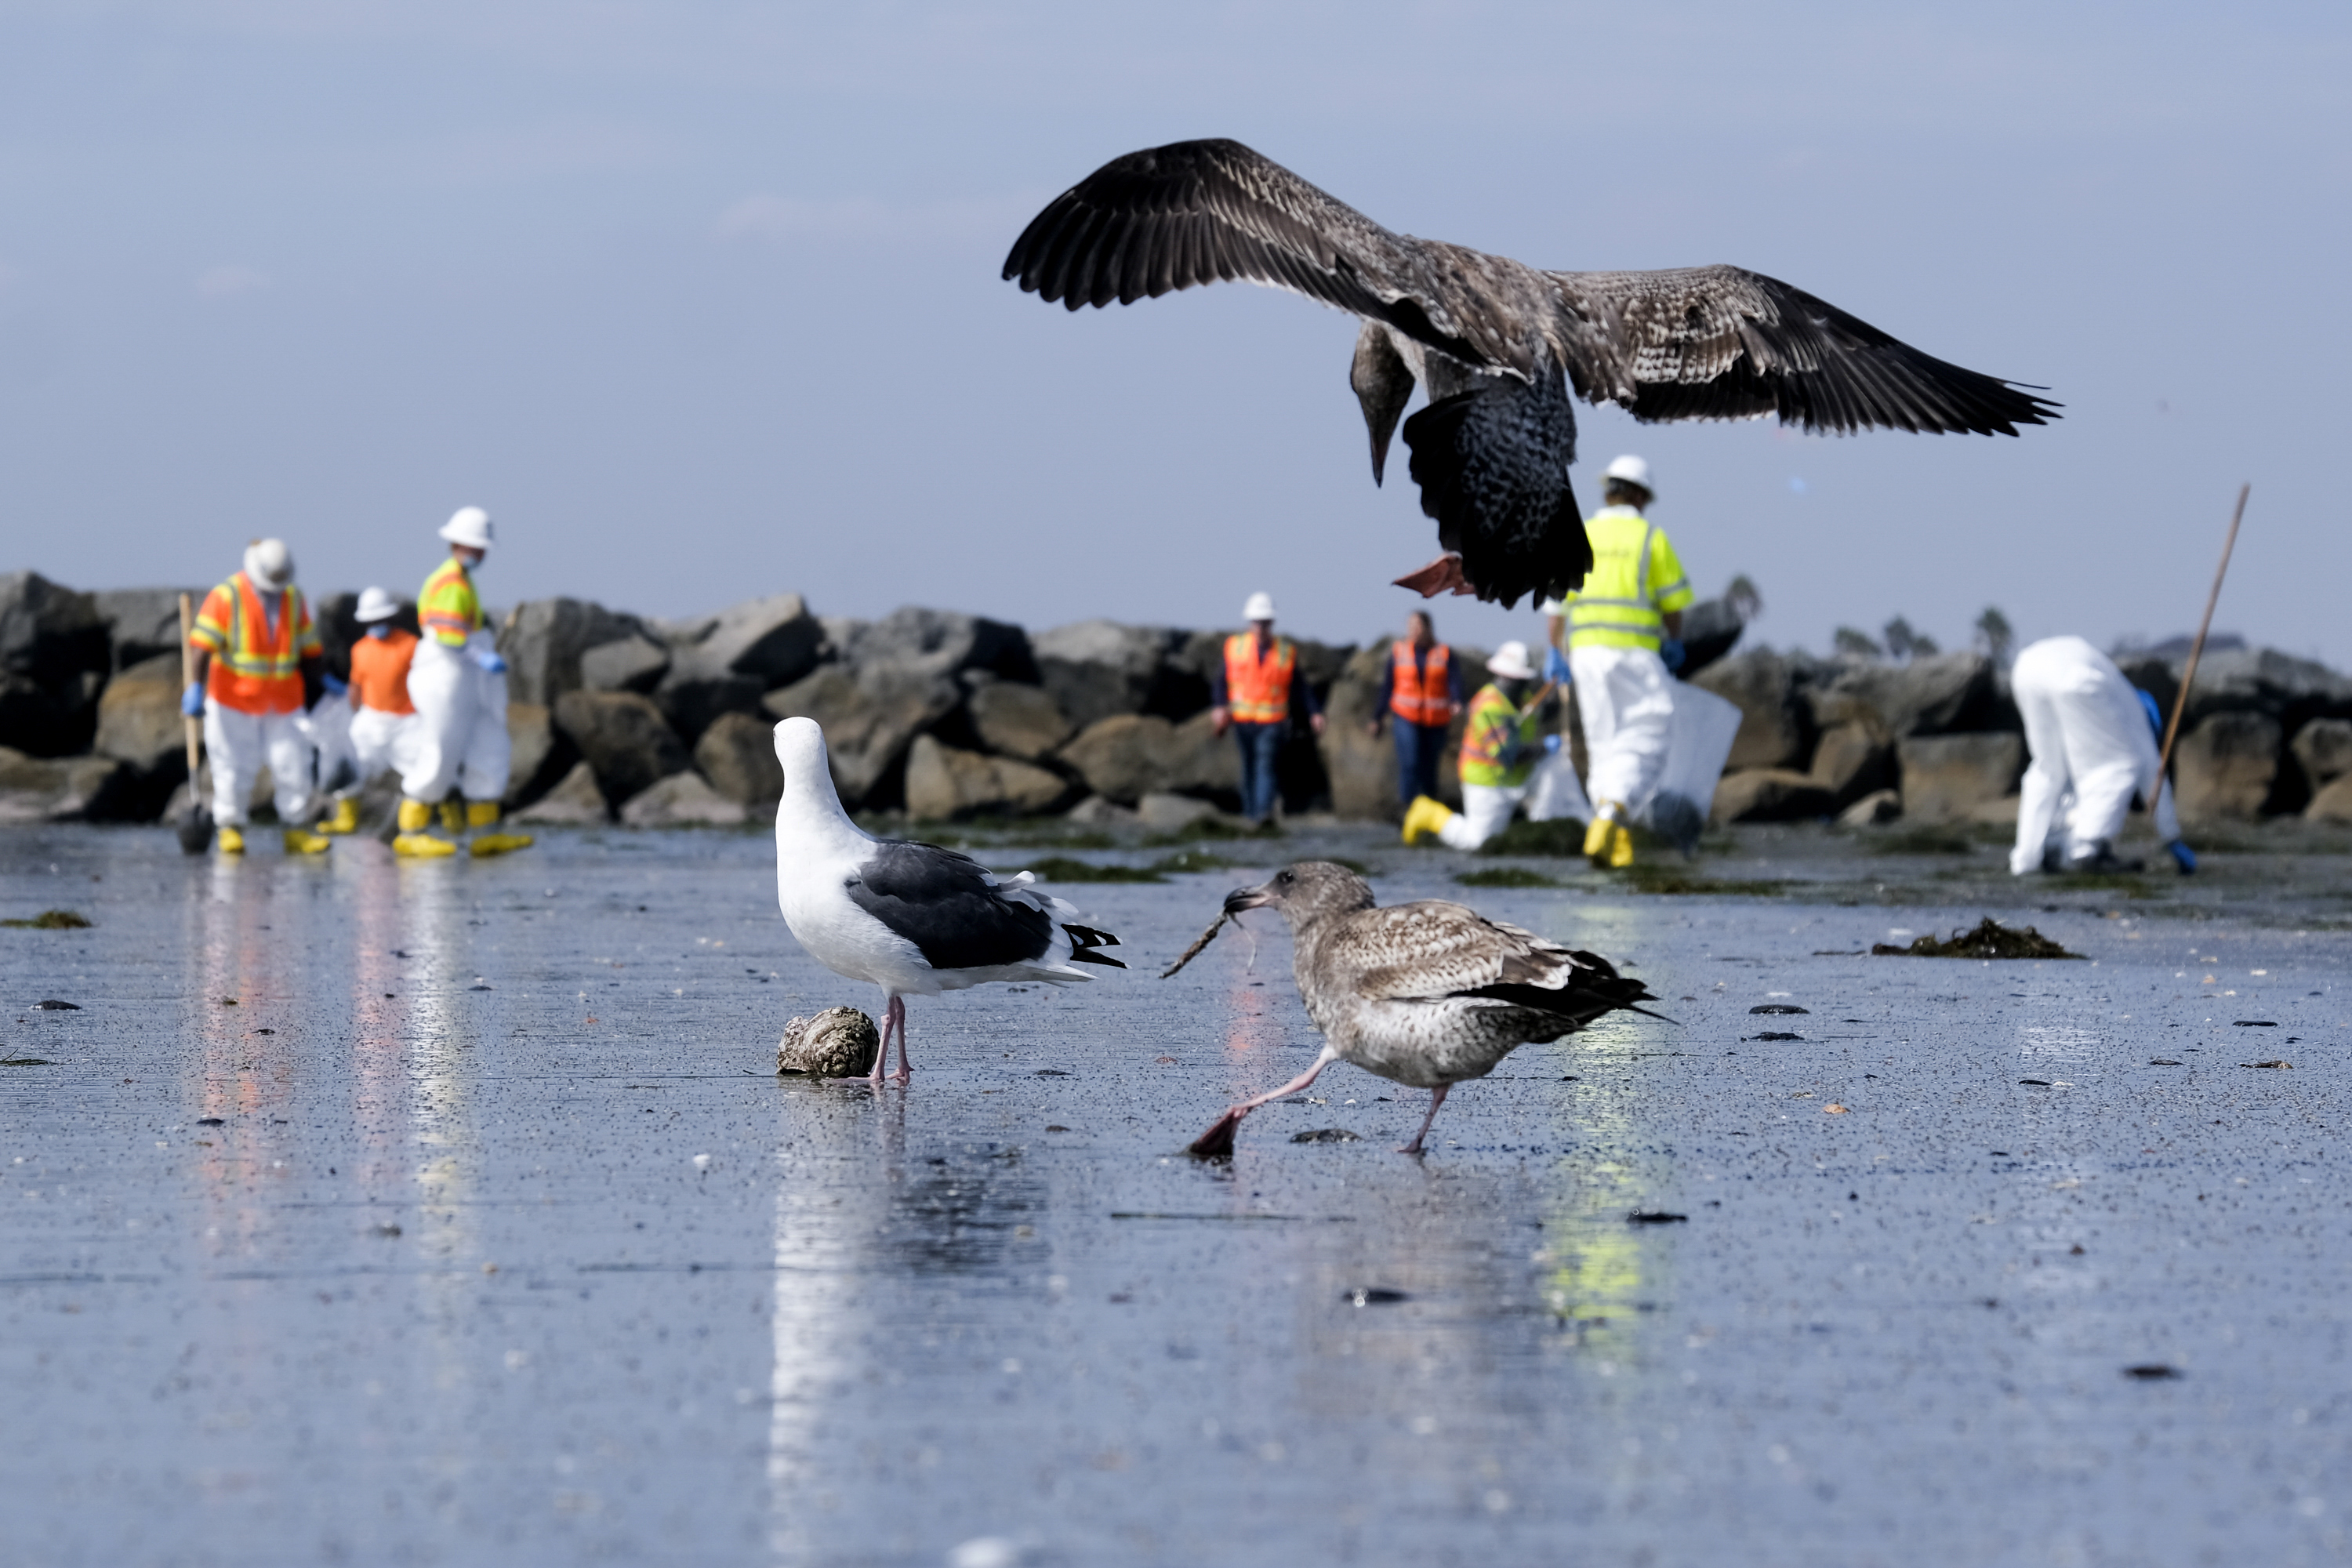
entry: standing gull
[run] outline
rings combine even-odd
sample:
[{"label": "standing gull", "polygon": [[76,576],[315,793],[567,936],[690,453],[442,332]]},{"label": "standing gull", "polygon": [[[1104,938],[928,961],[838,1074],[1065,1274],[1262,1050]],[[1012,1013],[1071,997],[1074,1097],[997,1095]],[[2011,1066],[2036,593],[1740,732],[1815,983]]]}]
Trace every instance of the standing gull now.
[{"label": "standing gull", "polygon": [[1283,870],[1259,888],[1237,890],[1224,900],[1226,916],[1265,906],[1278,910],[1293,930],[1295,979],[1308,1015],[1328,1043],[1307,1071],[1275,1090],[1234,1106],[1191,1148],[1198,1155],[1229,1154],[1241,1120],[1260,1105],[1306,1090],[1333,1060],[1345,1060],[1397,1082],[1432,1090],[1428,1114],[1403,1152],[1417,1153],[1453,1083],[1486,1076],[1519,1044],[1557,1040],[1608,1013],[1654,998],[1640,981],[1620,977],[1610,963],[1590,952],[1573,951],[1451,901],[1423,900],[1379,909],[1364,879],[1333,863],[1303,862]]},{"label": "standing gull", "polygon": [[926,843],[876,838],[858,828],[843,809],[831,777],[822,729],[812,720],[793,717],[776,724],[773,742],[785,780],[776,823],[779,906],[792,933],[813,956],[840,975],[880,986],[886,1001],[882,1038],[870,1078],[877,1087],[883,1079],[895,1031],[899,1051],[898,1082],[908,1081],[904,994],[932,994],[996,981],[1082,982],[1092,978],[1076,964],[1126,966],[1095,950],[1118,944],[1115,936],[1075,922],[1076,908],[1033,887],[1030,872],[1001,879],[965,855]]},{"label": "standing gull", "polygon": [[1412,472],[1445,554],[1398,582],[1429,595],[1449,590],[1513,605],[1524,593],[1556,598],[1577,587],[1593,561],[1568,479],[1577,436],[1570,391],[1591,403],[1614,402],[1641,421],[1778,416],[1809,432],[1850,433],[1874,426],[1926,433],[2008,434],[2054,418],[2057,405],[2016,384],[1937,360],[1791,285],[1728,265],[1632,272],[1551,272],[1454,245],[1393,233],[1237,141],[1180,142],[1112,160],[1047,205],[1013,244],[1002,276],[1075,311],[1222,280],[1244,279],[1299,293],[1362,318],[1349,377],[1368,426],[1376,485],[1399,418],[1419,381],[1431,401],[1402,426]]}]

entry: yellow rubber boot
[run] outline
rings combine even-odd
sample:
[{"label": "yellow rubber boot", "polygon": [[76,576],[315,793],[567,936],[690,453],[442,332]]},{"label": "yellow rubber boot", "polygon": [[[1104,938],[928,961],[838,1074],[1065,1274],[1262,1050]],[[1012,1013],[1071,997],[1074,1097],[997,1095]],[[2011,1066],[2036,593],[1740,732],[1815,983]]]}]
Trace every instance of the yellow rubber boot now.
[{"label": "yellow rubber boot", "polygon": [[289,854],[313,855],[326,852],[332,846],[331,838],[298,827],[289,827],[283,830],[282,840],[285,851]]},{"label": "yellow rubber boot", "polygon": [[457,800],[444,800],[439,806],[440,822],[444,830],[453,835],[462,831],[466,826],[465,805]]},{"label": "yellow rubber boot", "polygon": [[244,852],[245,845],[243,835],[238,827],[222,824],[216,831],[216,844],[221,853],[234,855]]},{"label": "yellow rubber boot", "polygon": [[316,833],[330,835],[347,835],[356,832],[359,825],[357,798],[346,796],[337,800],[333,813],[315,825]]},{"label": "yellow rubber boot", "polygon": [[1631,866],[1634,858],[1634,847],[1630,827],[1623,823],[1614,823],[1606,862],[1610,869],[1622,869]]},{"label": "yellow rubber boot", "polygon": [[1410,847],[1423,837],[1437,836],[1454,814],[1442,804],[1426,795],[1415,796],[1404,816],[1402,833],[1402,842]]},{"label": "yellow rubber boot", "polygon": [[1605,805],[1591,821],[1583,846],[1583,855],[1596,866],[1605,865],[1611,853],[1616,826],[1612,808]]},{"label": "yellow rubber boot", "polygon": [[[477,858],[499,855],[529,847],[535,841],[532,836],[477,832],[469,844],[470,853]],[[469,827],[479,829],[495,826],[500,818],[500,804],[495,801],[469,801],[467,805],[467,816]]]},{"label": "yellow rubber boot", "polygon": [[404,798],[399,804],[397,820],[400,831],[392,843],[397,856],[425,858],[447,857],[456,854],[456,845],[446,839],[437,838],[424,831],[431,820],[432,809],[428,803]]}]

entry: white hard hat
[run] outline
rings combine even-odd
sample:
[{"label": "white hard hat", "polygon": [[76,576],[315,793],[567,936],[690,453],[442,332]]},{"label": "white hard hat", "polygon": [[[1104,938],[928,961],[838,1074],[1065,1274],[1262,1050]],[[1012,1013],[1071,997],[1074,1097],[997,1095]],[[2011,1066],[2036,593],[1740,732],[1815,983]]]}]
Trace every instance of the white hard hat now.
[{"label": "white hard hat", "polygon": [[1612,458],[1604,470],[1604,479],[1620,480],[1638,486],[1654,496],[1657,494],[1647,461],[1637,455],[1627,454]]},{"label": "white hard hat", "polygon": [[1251,594],[1243,609],[1243,618],[1247,621],[1271,621],[1276,618],[1276,608],[1270,595],[1262,591]]},{"label": "white hard hat", "polygon": [[1489,673],[1502,678],[1524,679],[1534,678],[1536,672],[1530,661],[1528,648],[1523,641],[1514,640],[1503,643],[1486,663]]},{"label": "white hard hat", "polygon": [[272,538],[252,541],[243,555],[243,569],[246,575],[259,588],[273,591],[281,589],[292,582],[295,574],[295,563],[288,547],[281,540]]},{"label": "white hard hat", "polygon": [[488,513],[478,507],[468,506],[460,509],[438,531],[439,537],[453,543],[488,550],[494,542],[494,531]]},{"label": "white hard hat", "polygon": [[354,618],[362,625],[394,618],[398,613],[399,604],[383,588],[372,585],[364,589],[359,597]]}]

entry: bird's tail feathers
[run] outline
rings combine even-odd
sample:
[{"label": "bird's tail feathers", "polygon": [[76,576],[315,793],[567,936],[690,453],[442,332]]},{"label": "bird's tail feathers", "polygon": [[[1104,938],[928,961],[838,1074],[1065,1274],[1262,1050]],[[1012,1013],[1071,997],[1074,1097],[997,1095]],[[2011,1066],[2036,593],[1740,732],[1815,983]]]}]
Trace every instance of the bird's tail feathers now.
[{"label": "bird's tail feathers", "polygon": [[1129,967],[1123,962],[1097,952],[1101,947],[1120,945],[1118,938],[1110,933],[1093,928],[1073,923],[1064,923],[1062,928],[1069,937],[1072,944],[1070,962],[1097,964],[1125,969]]}]

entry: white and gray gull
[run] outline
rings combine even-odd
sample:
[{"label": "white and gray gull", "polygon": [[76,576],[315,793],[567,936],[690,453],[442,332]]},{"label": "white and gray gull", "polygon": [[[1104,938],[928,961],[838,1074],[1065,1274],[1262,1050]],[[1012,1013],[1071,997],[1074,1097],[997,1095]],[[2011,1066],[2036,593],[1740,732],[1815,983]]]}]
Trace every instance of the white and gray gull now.
[{"label": "white and gray gull", "polygon": [[1002,879],[962,853],[923,843],[877,838],[859,828],[843,809],[830,773],[823,731],[813,720],[793,717],[775,725],[773,743],[785,778],[776,822],[779,907],[793,934],[813,957],[844,977],[879,985],[885,995],[884,1026],[870,1081],[881,1084],[897,1035],[901,1084],[912,1076],[907,1051],[904,995],[937,994],[997,981],[1071,984],[1092,978],[1080,965],[1126,966],[1097,950],[1118,944],[1117,937],[1076,922],[1076,908],[1034,888],[1030,872]]},{"label": "white and gray gull", "polygon": [[1380,909],[1365,879],[1335,863],[1305,861],[1286,868],[1258,888],[1237,890],[1224,900],[1227,917],[1258,907],[1278,910],[1294,932],[1294,972],[1302,1001],[1327,1044],[1310,1068],[1288,1084],[1233,1107],[1191,1149],[1196,1155],[1229,1155],[1240,1121],[1259,1106],[1305,1090],[1332,1061],[1347,1061],[1397,1082],[1432,1090],[1428,1114],[1403,1152],[1420,1153],[1427,1131],[1454,1083],[1484,1077],[1520,1044],[1557,1040],[1612,1011],[1656,999],[1639,980],[1621,977],[1609,962],[1591,952],[1571,950],[1449,900],[1422,900]]},{"label": "white and gray gull", "polygon": [[1503,257],[1391,231],[1240,142],[1222,139],[1176,142],[1116,158],[1055,199],[1027,226],[1008,255],[1002,276],[1075,311],[1222,280],[1245,279],[1301,294],[1363,319],[1349,375],[1370,433],[1373,478],[1380,483],[1391,437],[1418,380],[1431,401],[1402,426],[1423,511],[1436,521],[1443,556],[1398,582],[1429,595],[1448,589],[1513,605],[1523,593],[1553,597],[1579,586],[1593,558],[1568,479],[1577,436],[1570,389],[1590,403],[1613,402],[1643,422],[1777,416],[1809,432],[1850,433],[1874,426],[1926,433],[2011,434],[2056,417],[2056,405],[2025,387],[1935,359],[1800,289],[1729,265],[1645,271],[1547,272]]}]

